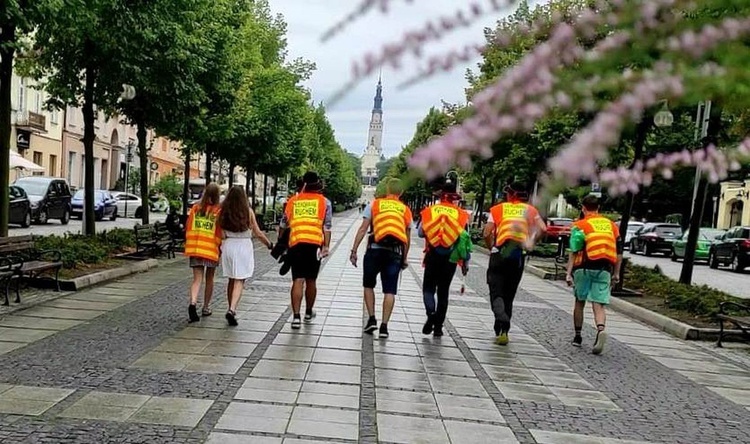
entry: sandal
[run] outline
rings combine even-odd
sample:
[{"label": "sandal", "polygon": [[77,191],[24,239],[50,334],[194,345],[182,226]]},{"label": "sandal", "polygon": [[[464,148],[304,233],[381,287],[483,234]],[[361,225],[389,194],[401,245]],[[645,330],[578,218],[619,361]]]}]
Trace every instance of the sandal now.
[{"label": "sandal", "polygon": [[212,310],[209,308],[205,308],[205,306],[202,310],[201,315],[203,317],[207,317],[212,315]]},{"label": "sandal", "polygon": [[237,320],[236,319],[236,314],[233,310],[228,310],[225,316],[229,326],[237,326],[238,324]]}]

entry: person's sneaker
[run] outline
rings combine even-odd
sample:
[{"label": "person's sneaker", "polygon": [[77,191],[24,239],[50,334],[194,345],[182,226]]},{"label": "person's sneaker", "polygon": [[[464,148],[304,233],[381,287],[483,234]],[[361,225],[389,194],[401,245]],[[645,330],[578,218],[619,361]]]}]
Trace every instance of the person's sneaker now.
[{"label": "person's sneaker", "polygon": [[580,335],[575,335],[572,341],[572,345],[576,347],[581,347],[582,345],[582,336]]},{"label": "person's sneaker", "polygon": [[379,332],[379,338],[383,339],[387,339],[389,336],[388,327],[387,329],[387,324],[384,323],[380,325]]},{"label": "person's sneaker", "polygon": [[197,308],[195,304],[190,304],[189,307],[188,311],[189,315],[189,323],[199,322],[200,321],[200,317],[198,315]]},{"label": "person's sneaker", "polygon": [[422,332],[424,335],[428,335],[432,333],[434,327],[432,319],[431,315],[430,317],[429,315],[423,327]]},{"label": "person's sneaker", "polygon": [[606,343],[607,337],[607,332],[603,330],[598,330],[595,342],[592,351],[593,354],[598,355],[602,353],[604,349]]},{"label": "person's sneaker", "polygon": [[304,321],[307,323],[311,322],[316,316],[316,312],[314,310],[310,310],[305,312]]},{"label": "person's sneaker", "polygon": [[367,323],[365,327],[364,328],[364,332],[370,334],[372,334],[378,328],[376,319],[374,316],[369,318]]},{"label": "person's sneaker", "polygon": [[509,340],[508,333],[503,331],[497,336],[495,341],[497,345],[501,345],[504,346],[508,344]]},{"label": "person's sneaker", "polygon": [[437,338],[442,337],[444,334],[442,327],[438,326],[434,328],[433,336]]},{"label": "person's sneaker", "polygon": [[299,315],[294,315],[293,320],[291,326],[291,328],[296,330],[301,328],[301,319]]}]

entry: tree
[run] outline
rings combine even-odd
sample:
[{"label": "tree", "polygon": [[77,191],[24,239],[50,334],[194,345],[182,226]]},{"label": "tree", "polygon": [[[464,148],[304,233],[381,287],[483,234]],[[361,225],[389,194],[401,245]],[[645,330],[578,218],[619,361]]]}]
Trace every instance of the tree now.
[{"label": "tree", "polygon": [[387,176],[391,167],[396,160],[395,156],[381,161],[377,163],[378,179],[379,182],[384,180]]}]

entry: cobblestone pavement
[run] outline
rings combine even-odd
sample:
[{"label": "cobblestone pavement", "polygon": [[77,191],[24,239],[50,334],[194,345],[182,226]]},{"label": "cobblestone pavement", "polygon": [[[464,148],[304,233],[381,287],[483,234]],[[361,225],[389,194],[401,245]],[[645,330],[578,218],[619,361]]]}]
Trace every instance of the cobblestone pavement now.
[{"label": "cobblestone pavement", "polygon": [[559,286],[527,276],[518,297],[509,347],[494,346],[483,271],[488,257],[476,254],[474,268],[466,279],[455,278],[446,337],[436,338],[420,334],[424,316],[420,286],[420,248],[413,248],[410,269],[404,273],[388,341],[362,335],[361,270],[348,265],[348,253],[359,219],[355,213],[336,218],[332,240],[335,246],[321,273],[315,320],[297,332],[291,330],[288,303],[289,278],[279,276],[275,265],[260,247],[256,248],[256,279],[247,286],[240,308],[238,328],[229,329],[223,320],[225,281],[218,281],[213,316],[188,326],[184,307],[189,275],[183,262],[72,295],[0,318],[0,443],[295,443],[333,442],[394,443],[606,443],[665,442],[670,443],[747,442],[750,431],[750,369],[746,360],[731,360],[707,346],[698,346],[669,337],[612,312],[609,319],[610,343],[602,357],[589,354],[594,329],[586,326],[584,349],[571,347],[570,294]]},{"label": "cobblestone pavement", "polygon": [[[750,293],[747,289],[750,284],[750,267],[741,273],[732,272],[728,267],[723,267],[717,270],[710,269],[705,262],[699,262],[694,266],[693,277],[693,283],[697,285],[705,285],[725,292],[731,295],[742,298],[750,299]],[[626,256],[635,264],[647,267],[652,268],[658,265],[664,274],[673,279],[678,280],[680,276],[683,264],[682,261],[677,262],[673,262],[667,257],[658,256],[652,257],[647,257],[640,255],[635,255],[628,253]]]}]

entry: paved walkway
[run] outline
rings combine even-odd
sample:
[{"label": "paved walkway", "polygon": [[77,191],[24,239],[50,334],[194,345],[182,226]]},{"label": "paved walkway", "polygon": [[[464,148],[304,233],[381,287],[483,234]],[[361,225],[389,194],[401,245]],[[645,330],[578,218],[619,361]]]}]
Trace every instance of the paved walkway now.
[{"label": "paved walkway", "polygon": [[424,319],[420,286],[420,248],[414,247],[409,271],[404,274],[388,341],[362,336],[361,270],[348,265],[348,252],[359,222],[358,214],[336,218],[333,239],[335,247],[320,276],[316,319],[298,332],[291,331],[288,303],[289,278],[278,276],[277,268],[261,248],[255,249],[258,261],[256,280],[246,286],[237,328],[228,329],[223,318],[225,282],[217,284],[215,315],[191,326],[185,322],[185,299],[189,275],[182,263],[75,294],[0,318],[0,442],[109,443],[309,443],[313,442],[416,443],[604,443],[663,442],[667,443],[747,442],[750,435],[750,369],[746,360],[732,359],[710,347],[679,341],[614,313],[610,315],[611,343],[603,356],[589,354],[594,329],[585,329],[583,350],[570,346],[570,297],[566,289],[527,275],[517,302],[509,347],[494,346],[483,271],[488,257],[477,254],[476,266],[465,280],[466,294],[460,295],[461,279],[455,279],[446,337],[437,339],[420,335]]}]

